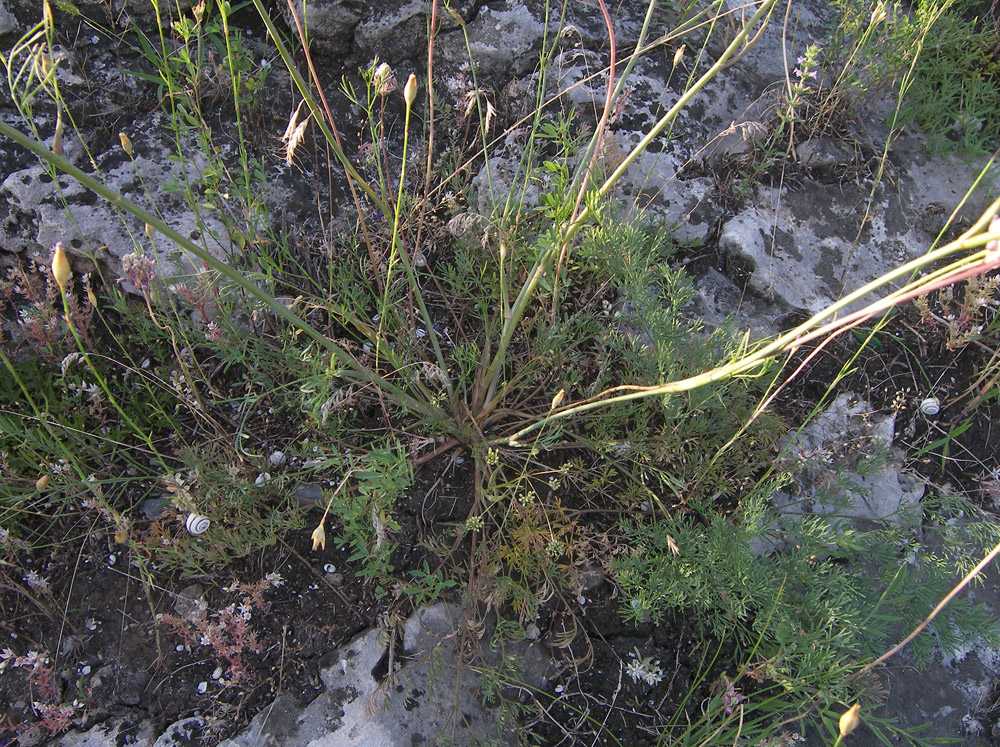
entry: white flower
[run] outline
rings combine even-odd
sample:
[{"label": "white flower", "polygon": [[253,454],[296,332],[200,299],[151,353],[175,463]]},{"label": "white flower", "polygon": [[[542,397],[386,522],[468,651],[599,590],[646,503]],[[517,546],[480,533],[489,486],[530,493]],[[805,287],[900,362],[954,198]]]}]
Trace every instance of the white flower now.
[{"label": "white flower", "polygon": [[41,576],[35,571],[31,569],[25,576],[26,583],[33,589],[47,593],[50,591],[49,581],[45,578]]}]

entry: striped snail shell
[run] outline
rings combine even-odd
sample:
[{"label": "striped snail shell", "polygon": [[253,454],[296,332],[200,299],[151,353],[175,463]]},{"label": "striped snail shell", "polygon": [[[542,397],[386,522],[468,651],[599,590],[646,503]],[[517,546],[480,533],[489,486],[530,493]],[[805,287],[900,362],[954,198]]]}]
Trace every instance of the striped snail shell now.
[{"label": "striped snail shell", "polygon": [[920,406],[920,410],[924,415],[931,416],[937,415],[941,409],[939,400],[935,397],[928,397],[921,401]]},{"label": "striped snail shell", "polygon": [[194,535],[198,535],[204,533],[210,527],[210,519],[206,516],[193,513],[188,515],[186,522],[186,528],[188,532]]}]

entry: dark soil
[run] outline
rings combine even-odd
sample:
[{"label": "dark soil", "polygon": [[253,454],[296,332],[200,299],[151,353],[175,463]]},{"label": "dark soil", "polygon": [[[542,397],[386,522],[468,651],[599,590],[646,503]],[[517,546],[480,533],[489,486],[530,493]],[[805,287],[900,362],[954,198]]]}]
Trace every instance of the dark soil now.
[{"label": "dark soil", "polygon": [[[0,616],[9,648],[19,656],[33,650],[47,654],[44,669],[51,672],[51,687],[47,695],[27,670],[10,662],[0,681],[1,722],[14,727],[46,721],[30,705],[32,701],[68,703],[77,699],[83,706],[70,722],[83,730],[112,716],[123,716],[135,724],[145,720],[160,729],[197,711],[213,725],[213,740],[233,734],[280,691],[291,694],[304,704],[319,694],[317,659],[375,622],[388,605],[376,603],[337,549],[310,555],[309,532],[291,532],[277,545],[240,560],[209,578],[158,578],[156,587],[146,590],[128,557],[104,529],[92,529],[84,535],[61,543],[50,553],[33,553],[19,561],[52,581],[50,595],[35,595],[37,606],[16,588],[5,588],[0,596]],[[232,588],[238,581],[252,586],[271,573],[281,574],[282,584],[260,594],[263,604]],[[221,611],[249,602],[250,613],[243,631],[222,623]],[[204,629],[185,617],[185,599],[204,600]],[[218,646],[202,644],[205,629],[217,632]],[[337,566],[333,573],[322,570],[327,563]]]},{"label": "dark soil", "polygon": [[[995,382],[976,382],[993,357],[989,347],[970,342],[949,347],[948,336],[940,324],[922,322],[920,313],[910,305],[893,314],[888,323],[867,345],[862,345],[870,330],[857,330],[841,335],[816,356],[786,388],[778,404],[788,422],[801,423],[824,396],[831,402],[838,392],[851,391],[868,400],[875,412],[895,414],[895,444],[913,458],[910,466],[936,486],[954,485],[991,512],[997,508],[1000,459],[995,440],[1000,416],[1000,393]],[[931,396],[940,400],[939,414],[930,417],[920,411],[920,403]],[[787,370],[794,370],[809,353],[804,352],[791,362]],[[984,310],[986,320],[996,324],[995,310]]]}]

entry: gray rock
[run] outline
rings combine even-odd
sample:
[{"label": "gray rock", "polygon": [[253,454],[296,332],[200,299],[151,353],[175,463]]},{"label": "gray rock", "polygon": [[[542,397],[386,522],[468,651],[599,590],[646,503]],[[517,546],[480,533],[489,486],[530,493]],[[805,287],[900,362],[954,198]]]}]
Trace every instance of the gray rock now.
[{"label": "gray rock", "polygon": [[207,732],[207,725],[205,720],[199,716],[194,716],[171,724],[154,742],[153,747],[178,747],[202,743],[202,738]]},{"label": "gray rock", "polygon": [[[401,640],[390,646],[381,630],[369,630],[326,658],[328,663],[320,672],[326,691],[304,709],[297,708],[290,696],[282,696],[255,718],[248,729],[236,737],[222,743],[221,747],[336,747],[401,747],[416,744],[434,744],[439,739],[455,744],[517,744],[516,736],[497,721],[496,714],[477,700],[480,676],[461,660],[460,646],[462,617],[458,606],[441,603],[415,613],[403,625]],[[522,658],[526,665],[525,681],[539,684],[548,660],[534,647],[525,647]]]},{"label": "gray rock", "polygon": [[795,193],[761,185],[753,203],[725,223],[719,241],[720,251],[731,267],[739,267],[749,289],[761,297],[789,308],[818,313],[845,294],[884,274],[926,250],[925,244],[918,240],[906,224],[897,201],[888,198],[871,206],[869,225],[861,227],[858,205],[864,203],[867,191],[851,185],[835,188],[808,181]]},{"label": "gray rock", "polygon": [[191,584],[177,593],[174,597],[174,607],[177,614],[193,623],[197,623],[205,618],[207,610],[207,603],[204,597],[204,588],[198,584]]},{"label": "gray rock", "polygon": [[501,8],[483,7],[467,27],[469,41],[468,48],[463,33],[448,34],[438,40],[437,48],[442,60],[454,69],[461,69],[468,65],[470,49],[480,80],[500,78],[506,80],[532,71],[538,63],[538,56],[544,34],[544,24],[525,4],[514,1]]},{"label": "gray rock", "polygon": [[[875,413],[867,402],[848,392],[838,396],[824,411],[792,438],[786,458],[796,472],[797,492],[776,494],[775,501],[785,515],[792,516],[810,513],[890,522],[907,526],[919,522],[919,503],[925,491],[925,481],[904,470],[904,455],[901,450],[891,448],[894,435],[894,415]],[[858,477],[858,461],[871,455],[878,445],[886,450],[885,463],[877,465],[879,471]],[[838,487],[839,474],[852,475],[849,483]]]},{"label": "gray rock", "polygon": [[[358,52],[369,58],[376,56],[393,64],[405,59],[427,57],[428,4],[423,0],[390,0],[372,5],[368,12],[355,26],[353,41]],[[465,22],[471,20],[480,0],[462,0],[448,4],[449,8]],[[438,35],[444,35],[459,28],[459,22],[440,4],[437,15]]]},{"label": "gray rock", "polygon": [[541,190],[537,181],[525,183],[522,165],[515,158],[498,155],[490,158],[472,181],[472,188],[477,197],[477,208],[479,215],[490,215],[493,209],[504,204],[510,191],[516,187],[522,190],[518,196],[522,206],[527,209],[538,205]]},{"label": "gray rock", "polygon": [[0,0],[0,37],[15,33],[20,30],[17,20],[6,6],[4,0]]},{"label": "gray rock", "polygon": [[807,168],[821,170],[829,170],[839,166],[845,167],[850,165],[855,159],[855,153],[828,137],[819,137],[810,139],[798,145],[795,150],[796,156],[801,165]]},{"label": "gray rock", "polygon": [[[358,0],[305,0],[305,3],[296,3],[296,11],[305,33],[309,39],[313,50],[321,53],[338,56],[345,55],[351,50],[355,29],[365,16],[369,4]],[[286,5],[282,3],[282,10],[290,27],[294,30],[297,26]]]},{"label": "gray rock", "polygon": [[63,735],[51,743],[56,747],[106,747],[110,745],[122,745],[128,747],[151,747],[155,739],[155,734],[149,722],[137,722],[119,717],[114,717],[106,721],[96,725],[85,732],[73,732]]},{"label": "gray rock", "polygon": [[106,708],[117,705],[134,707],[141,703],[143,693],[150,680],[150,675],[143,671],[134,671],[122,666],[114,664],[109,664],[96,671],[87,683],[88,695],[95,702]]},{"label": "gray rock", "polygon": [[[30,255],[38,253],[46,257],[56,242],[64,243],[77,274],[93,270],[95,261],[109,279],[123,278],[122,257],[139,252],[152,259],[157,277],[165,283],[177,277],[196,275],[202,270],[200,262],[164,236],[155,233],[152,240],[147,239],[142,222],[126,214],[120,214],[73,179],[61,174],[55,180],[38,164],[11,174],[0,185],[0,200],[6,200],[9,215],[0,226],[0,242],[8,252]],[[197,180],[208,164],[192,142],[186,150],[190,159],[182,164],[170,158],[175,151],[158,114],[130,128],[134,141],[135,159],[130,161],[119,148],[99,158],[104,184],[148,209],[155,207],[165,222],[180,234],[198,242],[218,256],[227,256],[234,248],[222,222],[205,211],[195,213],[182,198],[188,180]],[[66,144],[66,157],[85,170],[93,170],[79,142],[69,137]],[[124,282],[125,289],[136,293],[136,287]]]}]

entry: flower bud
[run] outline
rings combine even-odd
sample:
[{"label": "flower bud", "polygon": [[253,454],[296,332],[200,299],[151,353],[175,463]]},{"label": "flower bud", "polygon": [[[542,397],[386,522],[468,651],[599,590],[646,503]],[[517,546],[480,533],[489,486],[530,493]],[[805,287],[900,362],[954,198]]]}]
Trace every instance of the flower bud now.
[{"label": "flower bud", "polygon": [[860,713],[860,705],[857,702],[839,717],[839,730],[841,739],[854,731],[860,722],[859,711]]},{"label": "flower bud", "polygon": [[564,399],[566,394],[565,389],[561,388],[552,399],[550,407],[550,412],[554,410],[560,406]]},{"label": "flower bud", "polygon": [[686,45],[682,44],[676,51],[674,55],[673,62],[673,69],[679,66],[684,56],[686,49]]},{"label": "flower bud", "polygon": [[36,491],[41,492],[45,490],[49,486],[50,482],[50,477],[46,474],[38,478],[35,484]]},{"label": "flower bud", "polygon": [[52,148],[53,153],[60,156],[64,155],[63,139],[64,129],[62,121],[61,110],[57,113],[57,116],[55,130],[53,135]]},{"label": "flower bud", "polygon": [[52,270],[53,276],[62,293],[65,293],[71,274],[71,268],[65,251],[60,241],[55,246],[52,262]]},{"label": "flower bud", "polygon": [[133,149],[131,141],[127,134],[124,132],[120,132],[119,135],[120,141],[123,149],[130,158],[133,158]]},{"label": "flower bud", "polygon": [[412,105],[415,100],[417,89],[417,77],[411,73],[404,88],[403,94],[407,107],[413,106]]},{"label": "flower bud", "polygon": [[325,549],[326,542],[326,538],[324,526],[324,522],[322,520],[321,522],[312,533],[312,551],[316,551],[318,549]]}]

